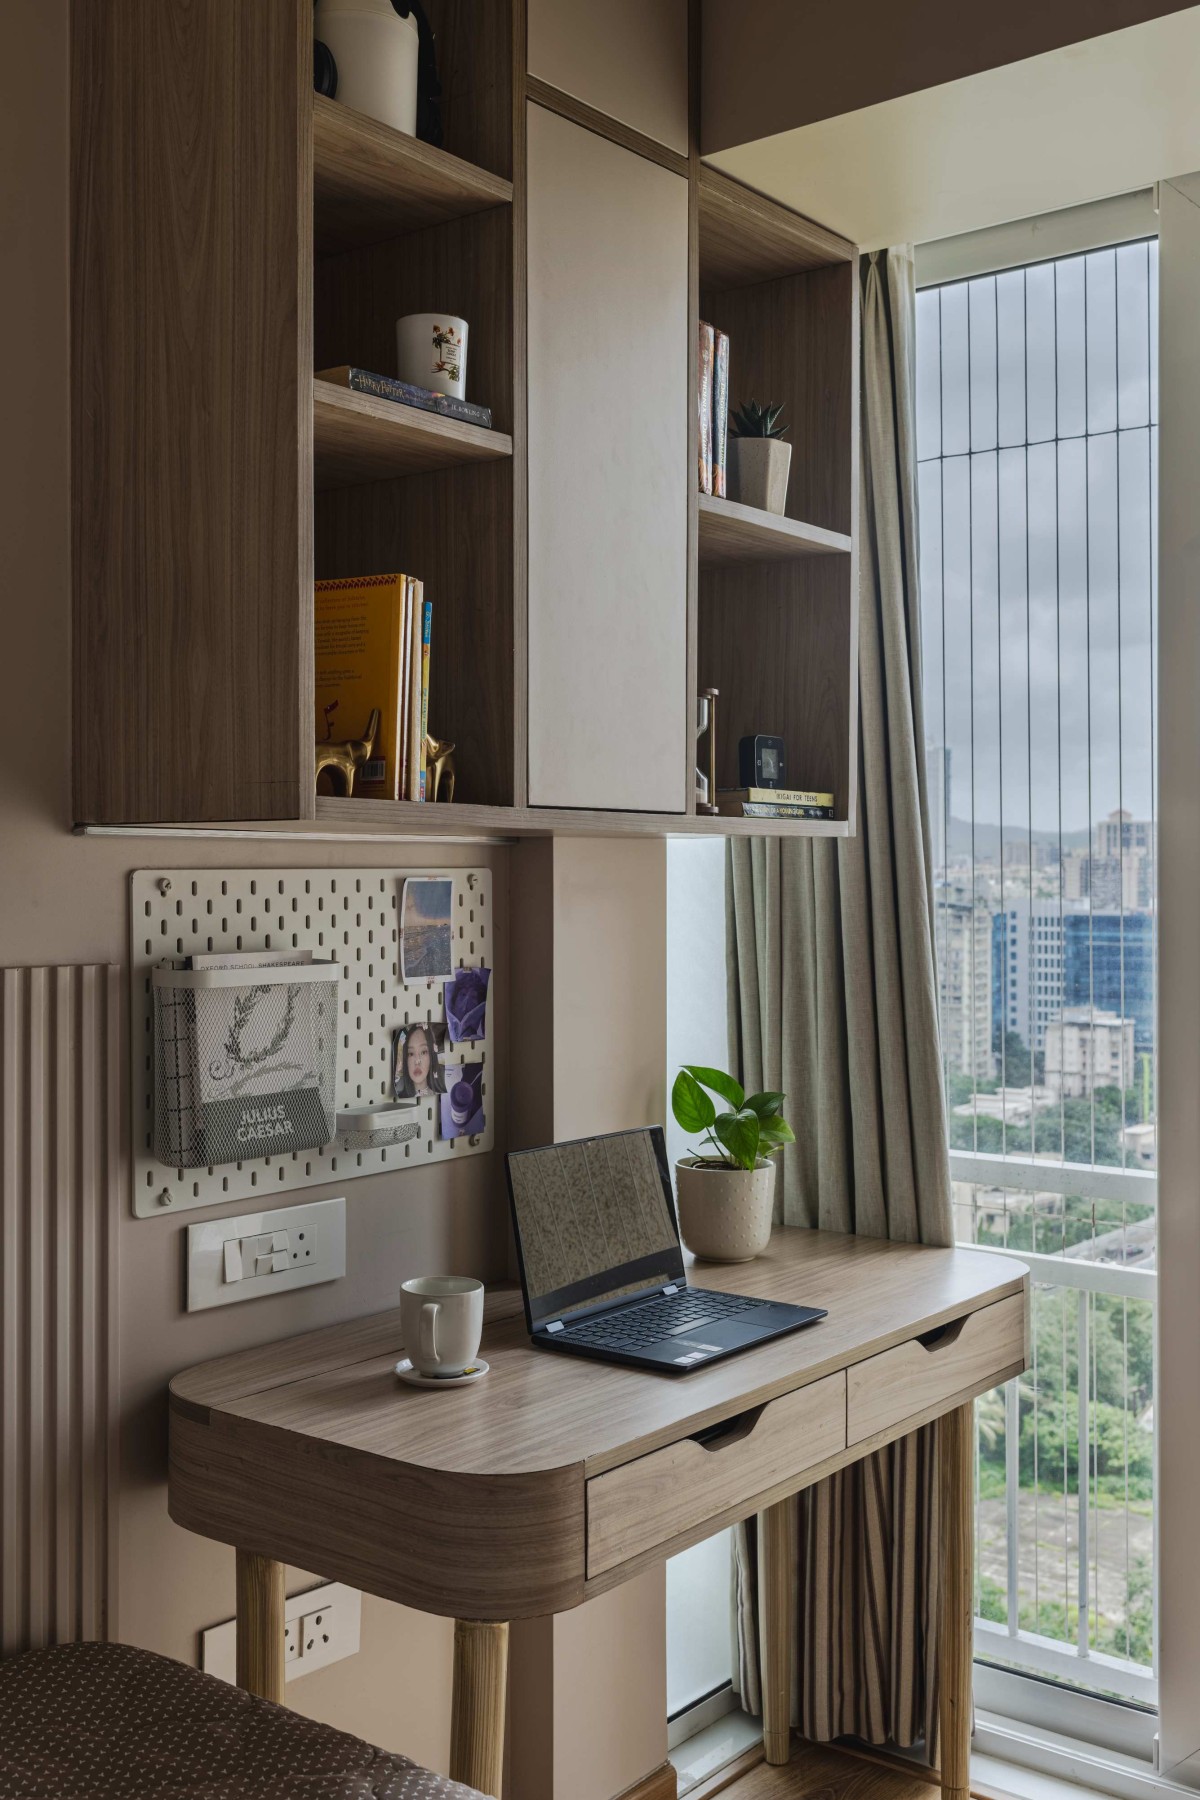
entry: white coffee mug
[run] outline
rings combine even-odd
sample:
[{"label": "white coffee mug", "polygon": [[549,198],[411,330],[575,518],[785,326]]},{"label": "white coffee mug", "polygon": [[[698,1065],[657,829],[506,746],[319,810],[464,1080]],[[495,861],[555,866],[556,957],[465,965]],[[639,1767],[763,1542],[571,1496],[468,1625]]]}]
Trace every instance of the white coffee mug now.
[{"label": "white coffee mug", "polygon": [[402,1283],[400,1299],[405,1350],[414,1368],[424,1376],[447,1377],[461,1375],[476,1359],[482,1334],[484,1285],[470,1276],[423,1276]]},{"label": "white coffee mug", "polygon": [[397,372],[400,379],[415,385],[461,399],[465,399],[468,325],[465,320],[446,314],[424,313],[404,316],[396,321]]}]

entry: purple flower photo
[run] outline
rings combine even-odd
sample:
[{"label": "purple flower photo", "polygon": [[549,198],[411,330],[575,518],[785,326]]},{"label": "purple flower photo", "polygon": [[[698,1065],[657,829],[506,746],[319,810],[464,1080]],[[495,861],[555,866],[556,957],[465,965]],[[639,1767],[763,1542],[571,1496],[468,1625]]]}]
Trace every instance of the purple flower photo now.
[{"label": "purple flower photo", "polygon": [[482,1098],[483,1064],[448,1065],[445,1070],[447,1091],[441,1096],[439,1109],[442,1139],[475,1136],[483,1131],[486,1123]]},{"label": "purple flower photo", "polygon": [[445,1012],[449,1038],[452,1043],[460,1043],[485,1038],[487,1029],[486,1006],[491,969],[483,968],[461,969],[445,983]]}]

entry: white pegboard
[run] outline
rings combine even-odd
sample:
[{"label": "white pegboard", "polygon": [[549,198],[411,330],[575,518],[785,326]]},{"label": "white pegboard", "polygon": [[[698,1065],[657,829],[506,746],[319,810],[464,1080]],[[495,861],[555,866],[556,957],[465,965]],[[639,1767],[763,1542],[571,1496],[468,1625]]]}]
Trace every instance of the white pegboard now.
[{"label": "white pegboard", "polygon": [[321,1150],[298,1151],[210,1169],[172,1169],[157,1161],[151,1152],[153,1031],[150,973],[156,964],[197,952],[297,948],[339,963],[342,1025],[337,1083],[338,1108],[361,1106],[385,1097],[389,1090],[393,1029],[443,1012],[440,979],[401,980],[399,932],[401,895],[407,875],[453,881],[454,966],[494,968],[490,870],[483,869],[139,870],[131,876],[130,939],[132,1076],[133,1210],[138,1217],[230,1202],[490,1151],[494,1143],[494,1096],[490,1075],[490,1045],[495,1041],[497,993],[494,971],[489,987],[485,1039],[451,1047],[452,1058],[483,1064],[484,1132],[470,1138],[442,1139],[432,1101],[415,1109],[420,1133],[408,1142],[382,1148],[345,1151],[335,1142]]}]

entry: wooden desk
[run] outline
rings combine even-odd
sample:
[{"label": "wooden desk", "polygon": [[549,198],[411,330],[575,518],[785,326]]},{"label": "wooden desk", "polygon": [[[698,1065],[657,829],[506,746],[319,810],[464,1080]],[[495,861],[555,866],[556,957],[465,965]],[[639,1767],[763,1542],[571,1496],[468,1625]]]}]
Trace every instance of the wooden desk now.
[{"label": "wooden desk", "polygon": [[769,1761],[787,1761],[790,1675],[788,1496],[920,1425],[938,1417],[942,1548],[941,1769],[945,1794],[965,1800],[971,1714],[973,1397],[1027,1367],[1027,1274],[1020,1263],[978,1251],[925,1249],[818,1232],[777,1231],[767,1255],[747,1265],[690,1268],[693,1283],[827,1307],[826,1321],[696,1373],[674,1378],[531,1350],[515,1293],[493,1294],[482,1348],[492,1371],[483,1383],[446,1395],[406,1387],[392,1373],[403,1347],[397,1310],[197,1366],[171,1383],[169,1510],[179,1524],[237,1547],[238,1682],[254,1692],[283,1699],[283,1565],[288,1562],[412,1607],[456,1618],[451,1774],[494,1795],[500,1783],[508,1620],[569,1609],[728,1524],[758,1513],[764,1626],[764,1738]]}]

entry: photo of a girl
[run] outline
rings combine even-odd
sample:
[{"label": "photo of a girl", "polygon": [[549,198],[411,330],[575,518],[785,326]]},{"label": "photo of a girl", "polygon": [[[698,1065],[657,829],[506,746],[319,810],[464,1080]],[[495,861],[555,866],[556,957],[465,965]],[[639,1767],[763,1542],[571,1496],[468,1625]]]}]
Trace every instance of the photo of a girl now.
[{"label": "photo of a girl", "polygon": [[445,1093],[445,1080],[442,1068],[442,1054],[445,1048],[446,1026],[427,1021],[399,1028],[393,1034],[392,1080],[393,1098],[397,1100],[430,1098]]}]

